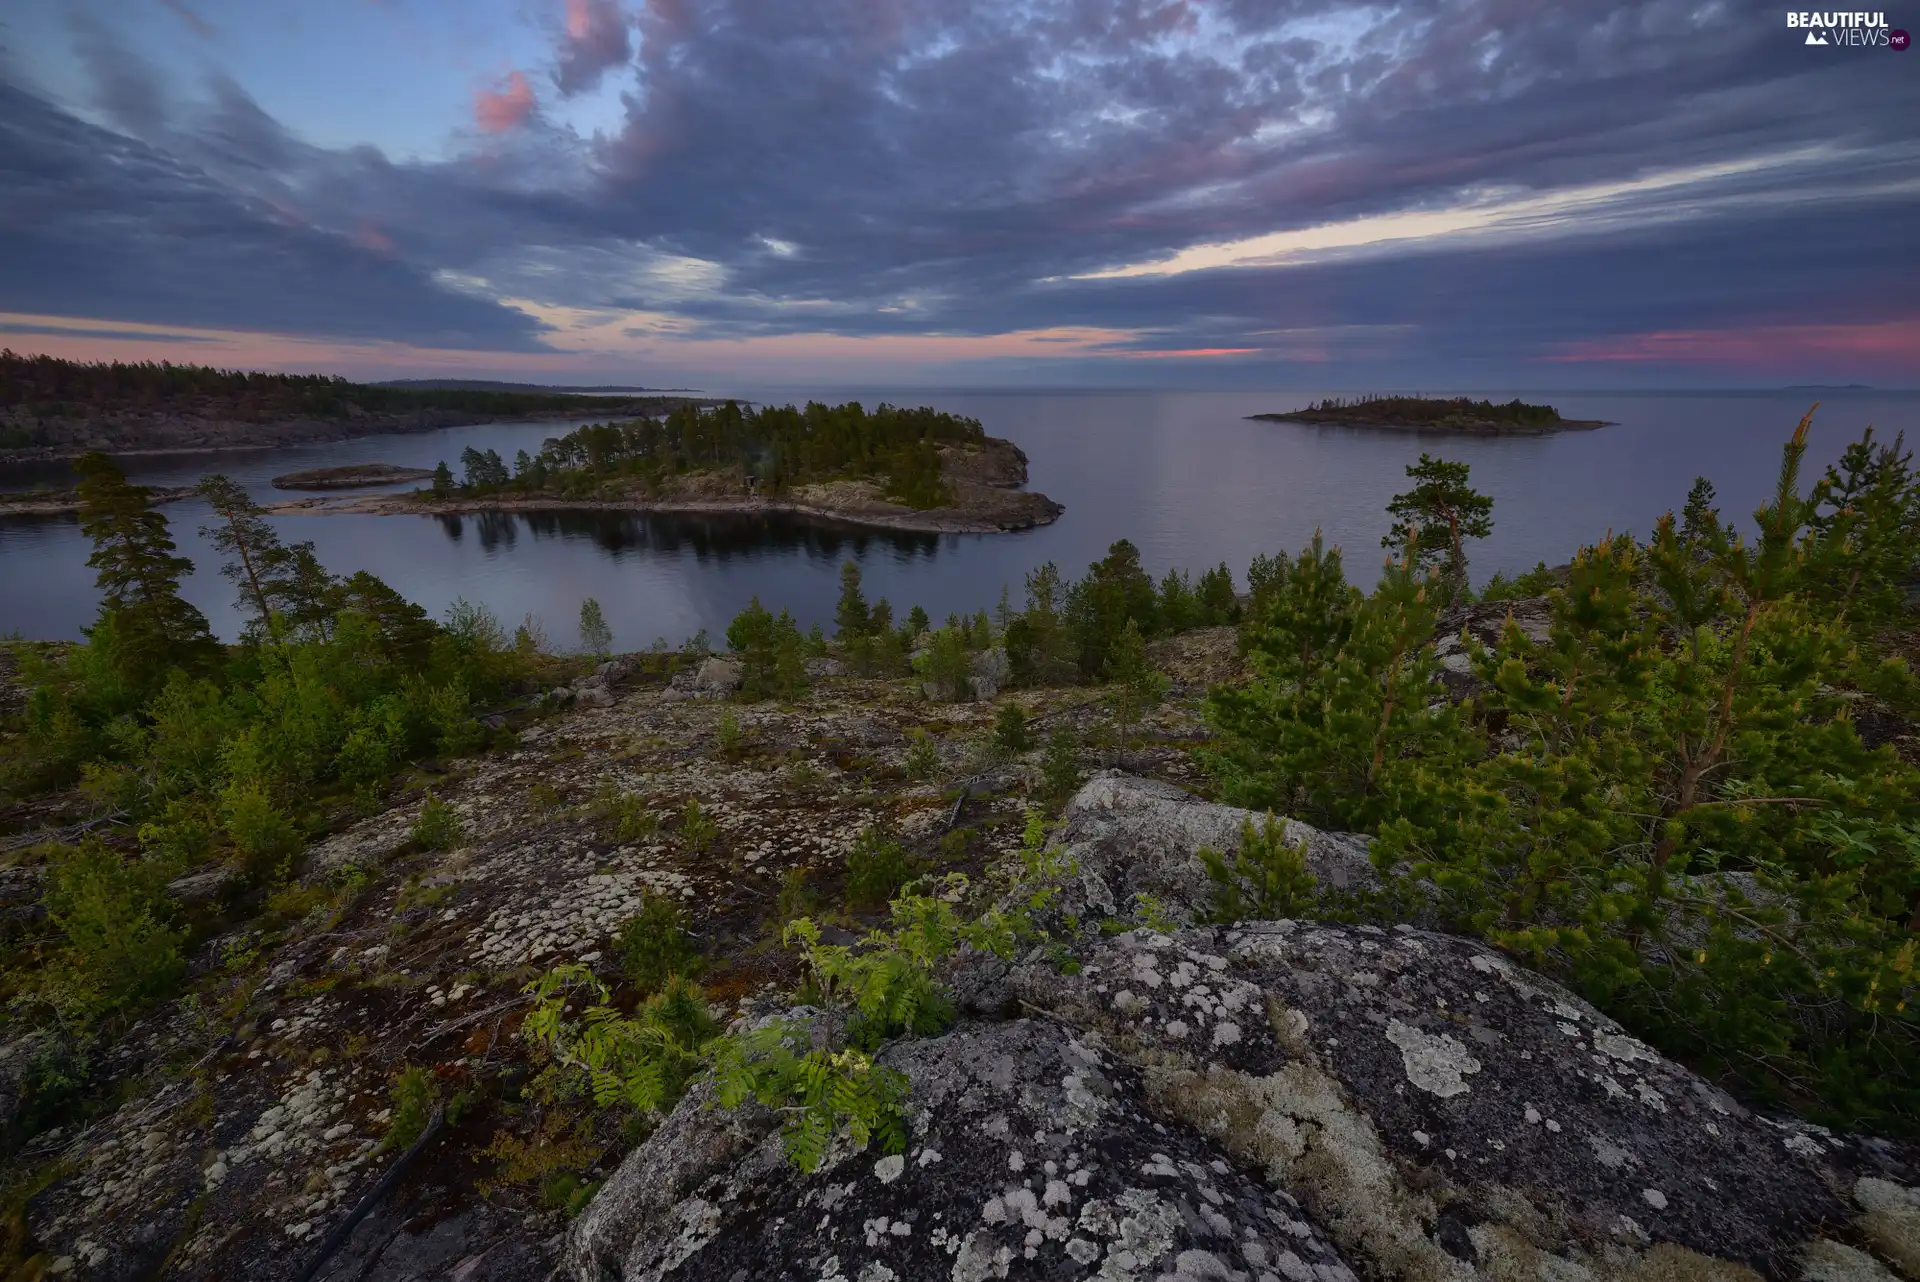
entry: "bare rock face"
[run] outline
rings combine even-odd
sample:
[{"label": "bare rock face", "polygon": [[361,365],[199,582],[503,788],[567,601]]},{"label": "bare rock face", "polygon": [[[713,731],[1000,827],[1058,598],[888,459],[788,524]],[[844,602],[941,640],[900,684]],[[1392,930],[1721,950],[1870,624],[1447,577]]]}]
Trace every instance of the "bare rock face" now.
[{"label": "bare rock face", "polygon": [[[1267,815],[1207,802],[1173,785],[1110,771],[1096,775],[1085,784],[1066,809],[1060,840],[1077,864],[1077,882],[1062,896],[1060,908],[1083,918],[1126,914],[1136,894],[1152,896],[1175,919],[1187,923],[1203,916],[1213,901],[1214,888],[1197,853],[1203,846],[1229,853],[1238,849],[1245,822],[1265,826]],[[1324,833],[1305,824],[1276,816],[1290,844],[1306,841],[1308,866],[1324,888],[1339,891],[1358,890],[1378,884],[1368,853],[1368,838],[1354,834]]]},{"label": "bare rock face", "polygon": [[1077,976],[1029,966],[1013,978],[1022,1001],[1105,1039],[1120,1058],[1143,1065],[1155,1109],[1216,1139],[1237,1160],[1296,1193],[1363,1272],[1424,1281],[1478,1276],[1580,1279],[1680,1268],[1688,1275],[1799,1277],[1809,1242],[1843,1233],[1877,1194],[1879,1206],[1904,1207],[1896,1180],[1854,1180],[1886,1156],[1807,1125],[1768,1121],[1654,1051],[1565,990],[1472,941],[1410,930],[1287,922],[1123,935],[1088,952]]},{"label": "bare rock face", "polygon": [[577,1224],[561,1272],[579,1282],[830,1278],[853,1282],[919,1282],[923,1279],[1177,1279],[1183,1282],[1355,1282],[1355,1276],[1291,1197],[1236,1169],[1216,1146],[1188,1127],[1155,1123],[1145,1112],[1144,1080],[1138,1071],[1054,1021],[1023,1020],[966,1027],[939,1038],[897,1045],[880,1057],[912,1080],[907,1150],[894,1156],[843,1146],[810,1175],[788,1164],[770,1115],[711,1112],[706,1090],[692,1092],[662,1128],[629,1158]]}]

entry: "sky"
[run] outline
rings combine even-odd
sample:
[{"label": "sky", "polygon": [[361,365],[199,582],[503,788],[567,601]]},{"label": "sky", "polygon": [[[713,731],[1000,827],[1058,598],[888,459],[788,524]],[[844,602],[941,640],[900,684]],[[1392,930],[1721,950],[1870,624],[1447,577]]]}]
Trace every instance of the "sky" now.
[{"label": "sky", "polygon": [[1808,39],[1784,9],[1724,0],[1413,0],[1360,4],[1251,0],[11,0],[0,12],[0,346],[85,359],[161,359],[385,377],[438,375],[567,383],[1470,388],[1742,387],[1815,382],[1920,387],[1920,51],[1893,48],[1899,28],[1920,29],[1920,1]]}]

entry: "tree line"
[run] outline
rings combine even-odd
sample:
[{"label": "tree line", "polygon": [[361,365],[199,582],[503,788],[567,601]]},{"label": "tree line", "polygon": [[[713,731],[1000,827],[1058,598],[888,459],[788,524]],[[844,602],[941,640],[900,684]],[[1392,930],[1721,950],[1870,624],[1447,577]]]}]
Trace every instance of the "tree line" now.
[{"label": "tree line", "polygon": [[0,408],[19,407],[43,417],[70,417],[86,412],[159,412],[188,409],[210,411],[243,421],[272,421],[295,417],[340,418],[354,412],[395,413],[431,409],[493,415],[572,410],[584,412],[605,411],[607,398],[547,392],[513,392],[487,389],[392,387],[356,383],[337,376],[253,372],[167,362],[77,362],[44,355],[28,356],[0,349]]},{"label": "tree line", "polygon": [[511,466],[495,451],[464,450],[459,480],[444,462],[437,471],[432,493],[442,497],[509,493],[587,497],[634,482],[656,488],[677,475],[726,471],[766,495],[781,494],[800,484],[844,477],[879,480],[891,498],[917,508],[938,507],[952,498],[942,475],[941,447],[975,445],[986,437],[980,421],[927,408],[904,408],[882,404],[870,413],[858,402],[743,408],[732,400],[713,408],[685,404],[660,417],[588,425],[545,442],[537,454],[520,451]]}]

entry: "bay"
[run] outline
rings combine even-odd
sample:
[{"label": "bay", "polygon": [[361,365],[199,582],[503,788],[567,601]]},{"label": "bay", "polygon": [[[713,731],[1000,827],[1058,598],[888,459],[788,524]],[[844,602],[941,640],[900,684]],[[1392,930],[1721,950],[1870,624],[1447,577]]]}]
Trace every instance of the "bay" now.
[{"label": "bay", "polygon": [[[573,644],[581,599],[599,599],[620,649],[680,641],[703,627],[715,638],[752,596],[829,629],[842,561],[861,564],[869,597],[888,596],[899,615],[916,602],[934,616],[993,607],[1004,584],[1018,602],[1024,574],[1046,560],[1077,576],[1117,538],[1131,538],[1156,576],[1175,565],[1195,572],[1225,560],[1240,583],[1254,553],[1297,550],[1318,531],[1346,552],[1350,577],[1369,583],[1380,558],[1386,504],[1422,450],[1470,463],[1475,486],[1495,497],[1493,537],[1469,548],[1475,580],[1566,558],[1610,530],[1646,534],[1662,512],[1680,507],[1696,474],[1715,481],[1723,513],[1745,517],[1772,488],[1783,443],[1813,400],[1821,399],[1808,458],[1809,481],[1870,423],[1886,439],[1903,430],[1920,437],[1920,394],[1892,392],[1638,393],[1522,392],[1524,400],[1552,402],[1567,418],[1611,420],[1613,427],[1538,437],[1460,437],[1249,421],[1247,414],[1292,409],[1342,389],[1225,392],[889,390],[764,388],[739,393],[757,401],[849,400],[924,405],[979,418],[989,433],[1015,440],[1030,456],[1030,485],[1066,505],[1058,523],[1013,535],[903,536],[777,520],[643,517],[598,513],[465,516],[300,516],[275,519],[283,539],[312,539],[322,561],[338,574],[368,569],[437,615],[458,598],[485,605],[510,626],[532,614],[561,647]],[[428,467],[471,446],[511,458],[574,424],[489,425],[269,450],[149,456],[121,460],[136,482],[181,486],[217,469],[264,501],[280,497],[270,478],[297,469],[370,461]],[[98,605],[77,518],[0,518],[0,631],[37,639],[78,639]],[[188,500],[162,508],[196,570],[182,590],[231,639],[243,621],[199,527],[210,519],[203,505]],[[0,490],[71,483],[64,464],[0,469]],[[1504,401],[1517,393],[1497,388],[1471,392]]]}]

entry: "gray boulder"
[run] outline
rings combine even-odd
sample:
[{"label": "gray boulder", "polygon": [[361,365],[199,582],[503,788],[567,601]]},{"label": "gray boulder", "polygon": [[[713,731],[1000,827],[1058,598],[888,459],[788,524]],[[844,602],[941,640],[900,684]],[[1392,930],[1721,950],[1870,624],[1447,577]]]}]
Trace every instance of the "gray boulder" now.
[{"label": "gray boulder", "polygon": [[1809,1242],[1842,1234],[1872,1245],[1852,1223],[1869,1201],[1898,1209],[1908,1190],[1876,1174],[1849,1205],[1858,1150],[1814,1127],[1769,1121],[1638,1041],[1575,996],[1475,942],[1412,930],[1285,922],[1121,935],[1086,952],[1078,975],[1032,965],[1016,972],[1012,985],[1028,1009],[1046,1011],[1145,1068],[1150,1104],[1160,1115],[1215,1137],[1236,1161],[1297,1194],[1362,1274],[1412,1279],[1649,1277],[1732,1278],[1745,1270],[1714,1272],[1705,1256],[1778,1277],[1799,1276]]},{"label": "gray boulder", "polygon": [[[1215,890],[1197,853],[1203,846],[1230,853],[1239,849],[1243,824],[1250,820],[1264,827],[1266,815],[1207,802],[1171,784],[1108,771],[1093,776],[1069,802],[1057,841],[1063,844],[1077,866],[1077,878],[1060,900],[1060,911],[1086,918],[1126,914],[1136,894],[1152,895],[1177,921],[1190,922],[1206,915]],[[1378,878],[1368,856],[1368,838],[1353,834],[1326,833],[1298,821],[1276,817],[1291,844],[1306,840],[1308,866],[1325,890],[1354,892],[1378,885]]]},{"label": "gray boulder", "polygon": [[810,1175],[787,1162],[773,1117],[763,1110],[715,1111],[707,1088],[697,1088],[623,1165],[575,1225],[560,1273],[579,1282],[833,1278],[851,1282],[918,1282],[922,1279],[1166,1279],[1184,1282],[1354,1282],[1354,1274],[1291,1197],[1234,1168],[1214,1145],[1189,1128],[1156,1123],[1146,1115],[1143,1076],[1091,1041],[1050,1020],[969,1026],[935,1039],[897,1044],[879,1057],[912,1081],[905,1152],[892,1155],[843,1143]]},{"label": "gray boulder", "polygon": [[737,661],[715,657],[707,659],[701,664],[694,679],[693,686],[696,692],[708,695],[717,695],[731,693],[739,688],[743,679],[743,669]]},{"label": "gray boulder", "polygon": [[593,685],[581,688],[576,693],[574,702],[577,707],[605,708],[612,707],[616,701],[612,690],[604,685]]}]

